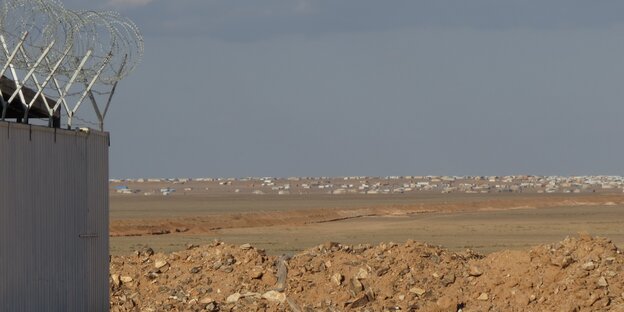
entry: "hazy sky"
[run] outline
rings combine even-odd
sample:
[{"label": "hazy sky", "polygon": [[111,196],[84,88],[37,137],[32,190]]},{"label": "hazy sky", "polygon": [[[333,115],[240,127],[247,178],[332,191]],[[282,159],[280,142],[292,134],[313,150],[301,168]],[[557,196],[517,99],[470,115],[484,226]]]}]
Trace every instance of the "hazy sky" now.
[{"label": "hazy sky", "polygon": [[107,122],[111,137],[110,161],[111,177],[301,176],[467,174],[473,175],[508,174],[623,174],[624,91],[624,1],[527,0],[517,1],[483,0],[376,1],[364,0],[135,0],[65,1],[67,8],[116,8],[137,22],[145,37],[145,58],[136,71],[119,85]]}]

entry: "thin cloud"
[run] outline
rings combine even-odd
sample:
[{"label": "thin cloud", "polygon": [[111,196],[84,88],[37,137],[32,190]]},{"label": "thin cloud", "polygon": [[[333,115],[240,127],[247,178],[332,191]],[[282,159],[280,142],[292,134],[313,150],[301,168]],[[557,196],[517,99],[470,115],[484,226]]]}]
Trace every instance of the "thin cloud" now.
[{"label": "thin cloud", "polygon": [[153,1],[151,0],[111,0],[107,3],[111,6],[119,8],[126,7],[133,7],[144,6]]},{"label": "thin cloud", "polygon": [[[530,29],[584,29],[607,28],[624,25],[624,17],[618,13],[624,11],[624,1],[609,0],[590,4],[580,0],[517,0],[504,4],[494,0],[475,0],[471,1],[449,0],[424,1],[396,0],[391,5],[374,0],[267,0],[261,1],[237,0],[189,0],[181,1],[159,0],[97,0],[123,11],[138,24],[146,35],[179,36],[206,36],[229,41],[250,41],[263,40],[286,35],[319,37],[326,34],[375,32],[409,28],[467,28],[487,30]],[[70,2],[76,2],[80,0],[64,0]]]}]

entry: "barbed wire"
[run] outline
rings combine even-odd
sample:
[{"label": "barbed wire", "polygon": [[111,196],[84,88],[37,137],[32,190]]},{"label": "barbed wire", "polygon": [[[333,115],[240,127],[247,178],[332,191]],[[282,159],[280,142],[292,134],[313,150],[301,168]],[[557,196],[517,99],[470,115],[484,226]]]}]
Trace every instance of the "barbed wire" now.
[{"label": "barbed wire", "polygon": [[[65,9],[59,0],[0,0],[0,37],[2,45],[0,49],[0,65],[9,73],[12,77],[18,90],[23,86],[36,90],[38,95],[47,95],[59,99],[49,108],[50,116],[59,109],[65,110],[69,127],[83,101],[92,101],[101,128],[117,83],[133,71],[142,59],[144,48],[143,39],[137,26],[130,20],[113,11],[76,11]],[[103,109],[95,103],[98,96],[104,99],[106,105]],[[32,107],[32,103],[23,103],[27,111]],[[11,101],[17,96],[14,92]],[[21,91],[19,95],[24,102]]]},{"label": "barbed wire", "polygon": [[74,120],[75,118],[78,122],[78,123],[73,125],[77,126],[81,125],[80,124],[88,126],[95,128],[99,127],[99,124],[95,122],[89,121],[81,118],[77,116],[74,116]]},{"label": "barbed wire", "polygon": [[[93,120],[88,120],[79,116],[73,116],[74,121],[73,126],[77,128],[80,127],[85,127],[97,129],[100,125],[97,121]],[[61,111],[61,115],[64,117],[68,117],[65,111]],[[48,121],[48,119],[40,118],[38,118],[44,121]]]},{"label": "barbed wire", "polygon": [[[142,37],[138,28],[132,21],[113,11],[74,11],[65,9],[60,2],[53,0],[3,0],[0,12],[0,20],[1,32],[7,39],[10,46],[15,46],[19,38],[25,33],[29,33],[23,45],[29,57],[40,54],[49,44],[54,43],[47,57],[52,64],[60,59],[66,49],[71,49],[60,68],[56,71],[57,75],[71,76],[87,52],[91,50],[91,56],[87,62],[82,68],[82,78],[84,79],[98,70],[103,64],[107,67],[101,75],[100,82],[112,83],[123,78],[133,71],[142,58],[144,46]],[[12,64],[22,69],[29,69],[24,57],[19,55]],[[6,60],[5,55],[0,53],[0,60]],[[39,71],[50,70],[45,67],[39,67]]]}]

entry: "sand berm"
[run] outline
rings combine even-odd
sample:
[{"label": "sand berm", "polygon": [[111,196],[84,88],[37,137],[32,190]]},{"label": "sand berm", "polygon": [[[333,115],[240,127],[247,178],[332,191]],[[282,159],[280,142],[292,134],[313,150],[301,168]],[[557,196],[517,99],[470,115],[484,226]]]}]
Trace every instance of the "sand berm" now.
[{"label": "sand berm", "polygon": [[440,247],[409,240],[401,244],[383,243],[375,246],[365,245],[350,246],[331,242],[306,250],[293,256],[270,256],[248,244],[233,246],[218,241],[206,246],[189,245],[186,250],[167,254],[155,253],[148,247],[129,256],[112,256],[110,265],[111,311],[118,311],[598,311],[624,311],[624,255],[609,239],[580,234],[555,243],[537,246],[527,251],[500,251],[485,256],[469,250],[462,252],[451,252]]}]

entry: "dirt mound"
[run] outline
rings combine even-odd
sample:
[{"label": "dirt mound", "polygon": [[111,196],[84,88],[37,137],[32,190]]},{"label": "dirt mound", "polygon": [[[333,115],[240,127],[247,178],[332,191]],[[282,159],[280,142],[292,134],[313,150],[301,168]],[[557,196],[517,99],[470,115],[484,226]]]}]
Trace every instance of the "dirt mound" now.
[{"label": "dirt mound", "polygon": [[291,257],[272,257],[249,245],[233,246],[218,242],[204,246],[188,246],[187,250],[169,254],[154,254],[150,248],[138,252],[131,256],[116,256],[111,258],[111,311],[460,311],[624,311],[624,256],[609,239],[580,235],[554,244],[538,246],[528,251],[503,251],[484,256],[468,250],[460,253],[453,253],[439,247],[412,241],[403,244],[385,243],[375,246],[363,245],[349,246],[336,243],[326,243]]}]

